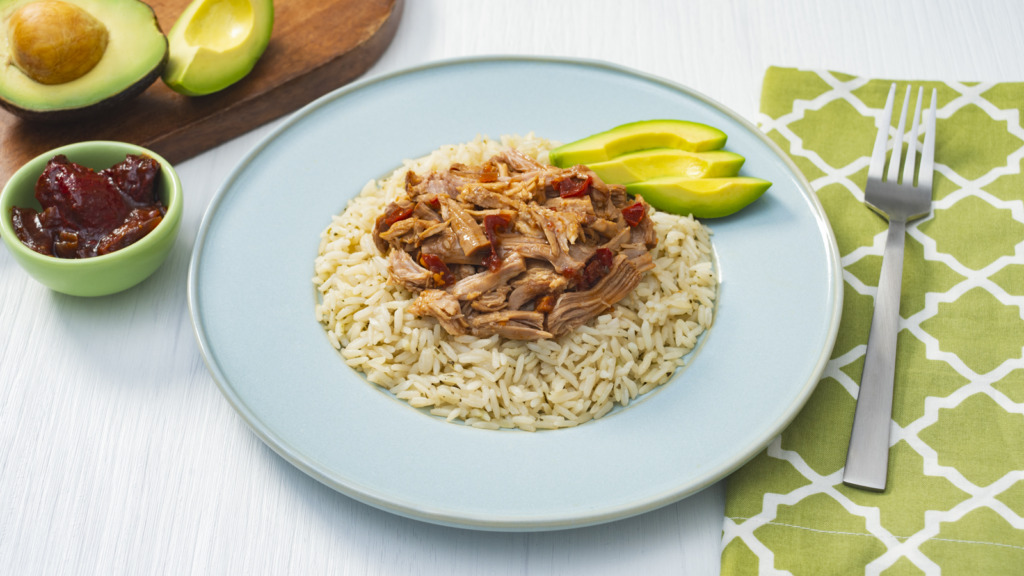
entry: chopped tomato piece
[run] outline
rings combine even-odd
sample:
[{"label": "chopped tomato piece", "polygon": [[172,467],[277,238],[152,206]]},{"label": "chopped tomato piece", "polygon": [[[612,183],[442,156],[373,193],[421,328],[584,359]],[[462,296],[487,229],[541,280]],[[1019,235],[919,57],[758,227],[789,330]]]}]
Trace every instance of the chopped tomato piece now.
[{"label": "chopped tomato piece", "polygon": [[383,216],[382,231],[386,231],[396,222],[409,218],[414,211],[416,205],[412,204],[406,206],[402,206],[398,204],[391,204]]},{"label": "chopped tomato piece", "polygon": [[622,209],[623,216],[627,223],[632,227],[639,225],[642,221],[646,214],[646,207],[643,202],[638,201],[633,204]]},{"label": "chopped tomato piece", "polygon": [[589,175],[582,179],[571,176],[559,179],[552,183],[555,189],[559,194],[561,198],[565,198],[580,197],[586,195],[589,191],[592,179]]},{"label": "chopped tomato piece", "polygon": [[500,241],[496,232],[506,230],[511,223],[511,217],[505,214],[488,214],[483,218],[484,230],[486,236],[493,246]]},{"label": "chopped tomato piece", "polygon": [[453,274],[443,260],[438,255],[427,253],[420,253],[420,264],[430,272],[431,272],[435,285],[440,286],[446,286],[453,283],[455,279]]},{"label": "chopped tomato piece", "polygon": [[581,289],[588,289],[595,285],[608,274],[611,269],[614,258],[612,252],[605,248],[598,248],[593,256],[588,259],[582,271],[581,285]]}]

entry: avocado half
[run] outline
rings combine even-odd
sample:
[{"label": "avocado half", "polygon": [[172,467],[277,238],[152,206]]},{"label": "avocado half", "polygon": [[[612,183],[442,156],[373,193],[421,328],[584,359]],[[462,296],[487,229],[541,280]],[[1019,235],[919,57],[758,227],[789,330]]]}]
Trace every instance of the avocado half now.
[{"label": "avocado half", "polygon": [[170,57],[162,76],[164,83],[173,90],[188,96],[202,96],[220,91],[234,84],[249,74],[269,44],[274,24],[274,6],[272,0],[192,0],[168,32]]},{"label": "avocado half", "polygon": [[36,121],[64,121],[83,118],[113,107],[141,93],[160,77],[168,58],[168,42],[160,28],[153,8],[139,0],[61,0],[79,7],[105,26],[108,34],[106,50],[93,68],[78,78],[58,84],[44,84],[32,79],[13,63],[10,19],[21,7],[37,0],[0,0],[0,106],[25,119]]}]

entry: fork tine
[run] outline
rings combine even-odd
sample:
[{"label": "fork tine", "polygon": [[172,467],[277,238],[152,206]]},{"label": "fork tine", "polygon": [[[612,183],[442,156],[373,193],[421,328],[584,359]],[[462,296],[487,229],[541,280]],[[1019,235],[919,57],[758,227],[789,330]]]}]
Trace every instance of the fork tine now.
[{"label": "fork tine", "polygon": [[896,86],[895,82],[890,88],[876,137],[869,168],[869,178],[881,180],[884,170],[889,129],[891,122],[891,118]]},{"label": "fork tine", "polygon": [[909,106],[910,90],[909,85],[905,92],[905,98],[901,113],[900,119],[895,133],[893,137],[893,149],[888,169],[886,180],[893,183],[897,183],[899,175],[899,169],[900,159],[902,152],[902,146],[904,131],[906,124],[907,110]]},{"label": "fork tine", "polygon": [[918,183],[918,187],[924,188],[930,190],[932,186],[932,177],[934,169],[934,156],[936,124],[937,90],[933,89],[931,97],[930,110],[925,122],[925,138],[922,153],[920,168],[920,175]]},{"label": "fork tine", "polygon": [[[915,168],[916,154],[919,126],[919,121],[923,100],[923,86],[919,90],[916,106],[912,121],[912,126],[909,139],[909,145],[907,155],[904,161],[903,176],[903,183],[908,185],[913,186],[915,180],[915,176],[914,172]],[[908,88],[908,97],[909,95],[909,86]]]}]

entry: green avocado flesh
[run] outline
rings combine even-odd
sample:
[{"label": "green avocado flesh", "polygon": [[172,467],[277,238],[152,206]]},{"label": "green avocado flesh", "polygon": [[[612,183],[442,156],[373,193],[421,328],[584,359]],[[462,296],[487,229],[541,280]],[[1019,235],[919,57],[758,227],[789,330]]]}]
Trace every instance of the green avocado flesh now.
[{"label": "green avocado flesh", "polygon": [[641,121],[620,125],[610,130],[575,141],[556,148],[549,153],[549,160],[553,165],[564,168],[579,164],[588,164],[605,161],[627,153],[653,148],[674,148],[692,152],[722,149],[726,141],[726,134],[719,129],[703,124],[682,120],[662,119]]},{"label": "green avocado flesh", "polygon": [[649,204],[660,210],[681,215],[691,214],[696,218],[716,218],[733,214],[757,200],[771,186],[770,182],[758,178],[737,176],[716,178],[693,178],[673,176],[644,181],[626,185],[626,189],[629,194],[642,196]]},{"label": "green avocado flesh", "polygon": [[175,91],[190,96],[200,96],[220,91],[237,82],[249,74],[265,50],[270,40],[274,19],[273,0],[193,0],[177,20],[168,34],[170,46],[170,58],[163,75],[164,82]]},{"label": "green avocado flesh", "polygon": [[108,41],[102,56],[93,68],[80,77],[58,84],[44,84],[32,79],[13,63],[9,23],[12,15],[31,0],[0,0],[0,106],[26,119],[52,121],[75,119],[109,108],[142,92],[160,76],[167,59],[167,41],[150,6],[138,0],[63,0],[79,7],[105,26],[108,34]]},{"label": "green avocado flesh", "polygon": [[702,152],[691,152],[670,148],[656,148],[621,155],[607,161],[589,164],[588,167],[595,172],[602,181],[611,184],[626,184],[668,176],[683,176],[697,178],[736,176],[745,160],[743,156],[729,151],[717,150]]}]

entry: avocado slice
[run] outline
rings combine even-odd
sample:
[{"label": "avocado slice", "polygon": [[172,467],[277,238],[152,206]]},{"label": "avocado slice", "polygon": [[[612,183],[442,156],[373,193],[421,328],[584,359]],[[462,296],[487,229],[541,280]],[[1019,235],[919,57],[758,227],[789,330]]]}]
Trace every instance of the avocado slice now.
[{"label": "avocado slice", "polygon": [[606,161],[620,155],[644,149],[666,147],[695,152],[721,149],[726,141],[726,134],[719,129],[700,123],[671,119],[658,119],[634,122],[621,125],[611,129],[561,146],[550,151],[548,160],[555,166],[565,168],[578,164],[588,164]]},{"label": "avocado slice", "polygon": [[715,178],[694,178],[671,176],[626,185],[627,192],[634,195],[640,195],[651,205],[660,210],[681,215],[691,214],[696,218],[713,218],[731,215],[757,200],[771,186],[771,182],[757,178],[739,176]]},{"label": "avocado slice", "polygon": [[[167,59],[167,41],[150,6],[138,0],[0,0],[0,106],[23,118],[40,121],[64,121],[78,119],[110,108],[141,93],[160,76]],[[62,48],[66,54],[80,54],[81,66],[74,71],[58,70],[53,74],[45,74],[48,68],[66,67],[58,42],[41,43],[32,48],[32,39],[58,38],[77,30],[78,37]],[[25,17],[27,10],[45,14],[40,17]],[[60,14],[75,14],[70,20]],[[106,37],[102,41],[94,37],[98,34]]]},{"label": "avocado slice", "polygon": [[274,19],[273,0],[193,0],[179,17],[168,34],[170,49],[169,62],[163,74],[163,80],[172,89],[185,95],[196,96],[210,94],[224,89],[248,75],[265,50],[270,40]]},{"label": "avocado slice", "polygon": [[610,184],[626,184],[668,176],[684,176],[694,178],[725,177],[737,175],[745,160],[743,156],[729,151],[717,150],[702,152],[692,152],[671,148],[655,148],[621,155],[607,161],[587,165],[603,181]]}]

